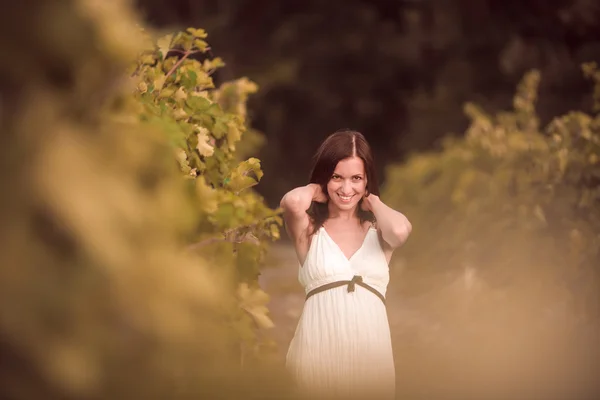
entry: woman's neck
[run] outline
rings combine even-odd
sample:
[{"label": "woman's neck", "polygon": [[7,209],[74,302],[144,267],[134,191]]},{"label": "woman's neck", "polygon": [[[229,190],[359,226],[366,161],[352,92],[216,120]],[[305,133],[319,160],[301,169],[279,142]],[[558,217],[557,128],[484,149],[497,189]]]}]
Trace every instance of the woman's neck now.
[{"label": "woman's neck", "polygon": [[328,218],[343,221],[357,220],[358,219],[356,211],[356,207],[350,210],[342,210],[335,208],[330,207],[329,210],[329,214]]}]

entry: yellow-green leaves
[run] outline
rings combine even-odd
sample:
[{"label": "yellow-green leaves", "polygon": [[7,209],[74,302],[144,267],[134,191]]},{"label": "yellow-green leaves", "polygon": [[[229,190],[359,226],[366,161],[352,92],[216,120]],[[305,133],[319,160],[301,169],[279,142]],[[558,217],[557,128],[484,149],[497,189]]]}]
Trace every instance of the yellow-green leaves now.
[{"label": "yellow-green leaves", "polygon": [[179,87],[179,88],[175,93],[173,97],[179,103],[187,98],[187,94],[184,88],[183,87]]},{"label": "yellow-green leaves", "polygon": [[[438,151],[413,155],[404,164],[389,167],[383,197],[390,205],[403,211],[416,227],[403,251],[406,265],[421,271],[443,265],[445,270],[463,271],[466,265],[475,266],[483,273],[519,276],[535,270],[536,280],[552,269],[560,272],[561,280],[572,269],[597,269],[600,244],[597,234],[600,230],[600,190],[597,185],[600,180],[600,117],[576,110],[556,117],[546,127],[540,126],[535,107],[540,76],[535,70],[523,77],[514,97],[512,110],[490,114],[474,104],[466,104],[465,111],[471,121],[466,136],[443,142],[443,147]],[[584,244],[578,241],[574,257],[569,259],[572,232],[578,232],[576,237],[595,238]],[[586,66],[586,74],[600,83],[600,75],[593,66]]]},{"label": "yellow-green leaves", "polygon": [[180,108],[178,108],[174,110],[172,115],[175,120],[182,120],[187,118],[188,116],[184,110]]},{"label": "yellow-green leaves", "polygon": [[194,38],[198,38],[203,39],[208,37],[207,32],[203,29],[202,29],[190,27],[186,29],[186,32],[190,33]]},{"label": "yellow-green leaves", "polygon": [[201,156],[207,157],[212,156],[214,152],[214,148],[210,145],[211,139],[209,132],[206,128],[200,126],[196,126],[198,143],[196,148]]},{"label": "yellow-green leaves", "polygon": [[229,145],[229,150],[234,151],[235,149],[235,144],[241,139],[242,133],[242,129],[238,123],[234,121],[230,121],[226,123],[227,127],[227,141]]},{"label": "yellow-green leaves", "polygon": [[163,87],[165,83],[166,79],[166,75],[164,73],[160,72],[159,72],[156,77],[152,80],[152,86],[155,90],[160,91]]},{"label": "yellow-green leaves", "polygon": [[206,95],[202,95],[203,92],[197,92],[197,95],[188,96],[185,102],[186,106],[190,109],[191,113],[199,113],[207,111],[210,106],[211,106],[212,102],[208,99]]},{"label": "yellow-green leaves", "polygon": [[199,176],[195,181],[195,185],[197,196],[199,200],[199,205],[202,211],[206,213],[211,214],[216,212],[218,208],[218,191],[210,187],[206,182],[203,176]]},{"label": "yellow-green leaves", "polygon": [[208,59],[204,60],[203,65],[203,69],[208,72],[211,72],[217,69],[225,66],[224,62],[221,58],[217,57],[213,59]]},{"label": "yellow-green leaves", "polygon": [[[273,324],[268,315],[267,302],[269,297],[256,286],[261,260],[269,241],[278,239],[282,221],[277,211],[270,209],[253,189],[263,176],[259,160],[253,157],[239,163],[241,157],[235,153],[237,144],[243,141],[248,128],[246,121],[246,105],[249,95],[258,89],[257,85],[245,78],[225,83],[216,89],[212,76],[213,72],[226,64],[219,58],[207,57],[206,31],[189,27],[186,31],[160,37],[140,58],[133,69],[137,87],[133,96],[144,106],[139,119],[163,131],[172,147],[183,178],[193,181],[189,193],[195,206],[192,226],[197,227],[191,239],[195,243],[192,248],[220,269],[234,271],[238,281],[239,312],[243,311],[252,318],[242,318],[235,329],[243,345],[257,346],[255,328],[270,328]],[[205,53],[199,61],[194,57],[198,53]],[[231,293],[231,299],[235,298],[236,293]],[[253,131],[254,138],[260,134]]]},{"label": "yellow-green leaves", "polygon": [[189,164],[186,152],[182,149],[181,150],[180,148],[175,150],[175,155],[176,159],[178,162],[182,171],[186,174],[190,174],[191,170],[191,168]]},{"label": "yellow-green leaves", "polygon": [[264,175],[260,167],[260,160],[255,158],[251,158],[242,162],[232,171],[230,176],[226,180],[226,187],[237,193],[256,185]]},{"label": "yellow-green leaves", "polygon": [[158,53],[163,60],[165,59],[171,48],[171,44],[173,39],[174,34],[169,34],[162,37],[157,40]]},{"label": "yellow-green leaves", "polygon": [[269,228],[270,230],[271,236],[276,240],[280,238],[280,232],[279,227],[275,224],[271,224]]},{"label": "yellow-green leaves", "polygon": [[148,88],[148,84],[147,86],[146,82],[140,82],[137,87],[138,91],[143,94],[147,92]]},{"label": "yellow-green leaves", "polygon": [[237,292],[241,308],[249,314],[260,328],[272,328],[274,325],[268,314],[268,309],[266,305],[269,301],[269,296],[265,292],[258,288],[250,288],[247,283],[241,283],[238,288],[238,292]]}]

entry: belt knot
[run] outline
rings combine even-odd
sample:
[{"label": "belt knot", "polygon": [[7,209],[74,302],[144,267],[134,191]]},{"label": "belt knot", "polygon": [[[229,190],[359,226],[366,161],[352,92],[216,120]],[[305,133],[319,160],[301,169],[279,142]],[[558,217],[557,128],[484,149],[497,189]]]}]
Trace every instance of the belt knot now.
[{"label": "belt knot", "polygon": [[363,282],[363,280],[362,276],[358,275],[354,275],[352,279],[348,284],[348,293],[353,292],[355,291],[355,287],[357,283],[359,284]]}]

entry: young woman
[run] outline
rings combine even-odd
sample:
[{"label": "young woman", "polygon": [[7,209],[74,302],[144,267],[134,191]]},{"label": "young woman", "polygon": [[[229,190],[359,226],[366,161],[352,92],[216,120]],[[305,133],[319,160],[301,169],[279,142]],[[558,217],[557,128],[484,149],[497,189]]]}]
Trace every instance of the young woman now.
[{"label": "young woman", "polygon": [[325,139],[316,154],[309,185],[292,189],[281,200],[287,232],[293,241],[300,264],[299,279],[307,295],[302,315],[287,354],[286,364],[295,379],[301,393],[312,398],[339,398],[392,399],[395,393],[395,374],[390,333],[385,304],[385,296],[389,278],[388,264],[394,250],[405,242],[411,231],[411,225],[405,216],[384,204],[381,200],[370,147],[362,134],[354,131],[339,131]]}]

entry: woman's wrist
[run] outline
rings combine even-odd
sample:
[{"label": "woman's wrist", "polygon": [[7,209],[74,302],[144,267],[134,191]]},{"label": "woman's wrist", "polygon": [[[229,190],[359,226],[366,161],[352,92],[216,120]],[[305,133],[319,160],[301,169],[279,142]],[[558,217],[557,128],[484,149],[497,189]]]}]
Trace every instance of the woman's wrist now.
[{"label": "woman's wrist", "polygon": [[307,188],[309,188],[312,201],[317,201],[319,198],[320,200],[321,189],[320,185],[319,185],[315,183],[311,183],[307,185]]},{"label": "woman's wrist", "polygon": [[370,195],[366,196],[364,200],[366,201],[369,206],[372,206],[380,200],[378,196],[374,194],[368,194]]}]

